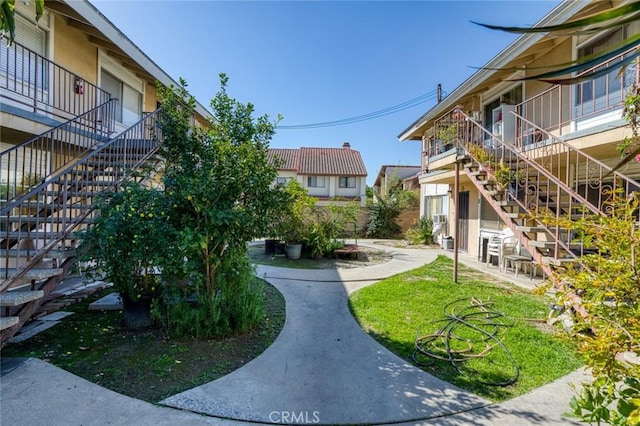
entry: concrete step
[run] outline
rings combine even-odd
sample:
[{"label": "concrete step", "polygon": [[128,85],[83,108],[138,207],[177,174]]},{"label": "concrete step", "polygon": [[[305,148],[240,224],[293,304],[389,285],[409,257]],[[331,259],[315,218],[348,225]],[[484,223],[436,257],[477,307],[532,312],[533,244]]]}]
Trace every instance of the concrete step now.
[{"label": "concrete step", "polygon": [[[75,218],[63,217],[55,217],[47,216],[43,217],[29,216],[24,215],[22,216],[10,216],[8,219],[9,223],[16,223],[38,225],[66,223],[74,223]],[[94,219],[90,218],[85,218],[81,223],[92,223]]]},{"label": "concrete step", "polygon": [[[35,254],[35,250],[28,250],[10,249],[8,250],[4,249],[0,249],[0,257],[13,257],[28,258]],[[51,250],[45,255],[43,259],[65,259],[76,255],[76,252],[73,248],[68,250]]]},{"label": "concrete step", "polygon": [[557,258],[559,259],[544,256],[543,258],[542,256],[542,263],[549,265],[558,266],[566,265],[566,264],[575,262],[578,260],[575,258]]},{"label": "concrete step", "polygon": [[[555,247],[555,242],[553,241],[538,241],[532,240],[528,242],[530,246],[539,248],[550,249]],[[568,245],[569,249],[574,249],[579,250],[584,248],[584,244],[578,243],[572,243],[566,244],[567,243],[564,244]],[[560,249],[563,249],[563,246],[559,246]]]},{"label": "concrete step", "polygon": [[19,323],[19,317],[13,316],[10,317],[0,317],[0,330],[2,330],[11,327]]},{"label": "concrete step", "polygon": [[6,307],[17,306],[24,304],[31,301],[39,299],[44,297],[44,291],[40,290],[29,291],[19,290],[15,290],[13,291],[8,291],[1,295],[0,296],[0,306]]},{"label": "concrete step", "polygon": [[103,177],[112,176],[120,176],[121,172],[117,171],[99,170],[77,169],[70,171],[73,175],[86,177],[87,176],[105,176]]},{"label": "concrete step", "polygon": [[520,225],[516,227],[516,229],[522,232],[531,233],[540,233],[547,232],[547,228],[540,226],[522,226]]},{"label": "concrete step", "polygon": [[35,231],[33,230],[29,232],[23,231],[17,231],[3,232],[1,235],[2,238],[17,239],[30,239],[32,240],[45,239],[49,240],[61,237],[61,233],[50,231]]},{"label": "concrete step", "polygon": [[[40,281],[59,275],[63,273],[63,268],[32,268],[25,273],[21,278],[21,282],[30,282],[31,280]],[[0,268],[0,279],[4,279],[5,276],[10,277],[18,271],[14,268]]]}]

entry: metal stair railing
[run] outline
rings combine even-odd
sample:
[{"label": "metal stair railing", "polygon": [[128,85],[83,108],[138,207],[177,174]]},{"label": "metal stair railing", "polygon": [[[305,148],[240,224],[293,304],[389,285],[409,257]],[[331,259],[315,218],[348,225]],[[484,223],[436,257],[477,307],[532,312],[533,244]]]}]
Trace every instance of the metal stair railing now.
[{"label": "metal stair railing", "polygon": [[38,243],[35,247],[17,251],[17,255],[11,258],[16,265],[11,274],[8,273],[9,255],[5,257],[5,276],[0,276],[0,293],[4,292],[21,278],[26,272],[40,261],[49,251],[66,246],[67,241],[72,239],[70,234],[86,220],[94,217],[94,200],[100,193],[117,187],[132,171],[140,166],[156,153],[161,136],[157,128],[160,108],[144,117],[137,123],[125,131],[59,172],[28,192],[23,194],[0,208],[0,249],[4,249],[6,253],[19,247],[19,243],[24,240]]},{"label": "metal stair railing", "polygon": [[561,180],[563,184],[589,203],[600,214],[606,214],[610,211],[607,202],[611,199],[613,193],[620,192],[624,194],[640,190],[640,182],[618,171],[589,155],[516,113],[512,112],[515,117],[515,148],[521,156],[535,162]]},{"label": "metal stair railing", "polygon": [[31,139],[10,148],[0,153],[0,163],[3,167],[0,171],[0,207],[7,203],[13,198],[38,186],[46,177],[50,176],[67,164],[95,148],[97,144],[102,143],[109,139],[114,131],[116,100],[113,99]]},{"label": "metal stair railing", "polygon": [[65,120],[72,118],[109,101],[112,97],[109,93],[72,72],[14,41],[11,45],[0,48],[0,97],[6,105],[60,119]]},{"label": "metal stair railing", "polygon": [[[459,109],[456,108],[437,122],[436,126],[455,127],[455,139],[450,142],[463,149],[484,171],[487,179],[480,181],[470,176],[475,185],[479,187],[485,197],[492,196],[483,186],[496,181],[495,172],[503,165],[522,177],[511,182],[510,188],[502,190],[500,204],[495,199],[490,203],[499,214],[504,213],[502,207],[515,209],[510,215],[500,214],[502,218],[507,218],[506,222],[537,262],[541,264],[557,261],[561,258],[579,258],[582,254],[582,248],[577,251],[573,248],[575,244],[560,225],[548,225],[535,218],[544,213],[560,218],[570,214],[574,220],[589,214],[605,214],[594,205],[537,162],[521,154],[515,146],[502,142],[502,138],[494,135]],[[518,229],[518,220],[536,220],[536,227],[545,231],[545,235],[552,239],[546,244],[551,246],[546,254],[535,245],[526,233]]]}]

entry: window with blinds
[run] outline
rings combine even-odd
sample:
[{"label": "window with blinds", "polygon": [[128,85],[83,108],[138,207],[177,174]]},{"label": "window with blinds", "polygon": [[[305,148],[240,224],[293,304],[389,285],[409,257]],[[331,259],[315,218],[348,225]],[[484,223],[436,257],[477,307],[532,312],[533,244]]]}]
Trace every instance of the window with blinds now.
[{"label": "window with blinds", "polygon": [[0,72],[8,82],[2,86],[19,93],[25,93],[30,89],[48,90],[47,68],[46,63],[43,59],[46,55],[46,32],[16,13],[15,18],[16,36],[15,43],[11,46],[3,46],[0,56]]},{"label": "window with blinds", "polygon": [[126,125],[132,125],[139,121],[142,115],[142,94],[123,82],[112,74],[103,69],[101,73],[101,88],[109,93],[112,97],[117,99],[116,104],[116,121]]},{"label": "window with blinds", "polygon": [[[623,82],[620,74],[617,69],[592,80],[585,81],[576,85],[575,94],[576,118],[585,115],[607,109],[612,105],[620,102],[621,91]],[[625,28],[618,28],[578,49],[578,59],[611,50],[614,46],[618,45],[624,40]],[[595,72],[615,64],[615,62],[610,62],[592,70]]]}]

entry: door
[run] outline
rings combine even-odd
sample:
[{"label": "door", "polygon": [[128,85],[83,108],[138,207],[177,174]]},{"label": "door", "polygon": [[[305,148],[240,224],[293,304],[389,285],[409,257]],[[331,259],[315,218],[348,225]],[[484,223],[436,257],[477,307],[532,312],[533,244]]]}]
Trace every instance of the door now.
[{"label": "door", "polygon": [[468,251],[469,223],[469,203],[470,197],[469,191],[459,192],[458,200],[459,206],[458,231],[458,246],[459,250]]}]

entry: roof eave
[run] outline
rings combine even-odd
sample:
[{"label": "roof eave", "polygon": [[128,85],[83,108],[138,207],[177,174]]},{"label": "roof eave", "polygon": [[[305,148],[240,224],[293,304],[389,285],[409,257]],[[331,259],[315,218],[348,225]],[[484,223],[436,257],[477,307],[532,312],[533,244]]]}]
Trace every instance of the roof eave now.
[{"label": "roof eave", "polygon": [[[64,0],[66,4],[102,33],[114,44],[135,61],[153,77],[166,87],[172,86],[178,86],[178,83],[165,72],[122,32],[110,21],[92,4],[88,0],[76,1]],[[211,117],[211,112],[206,109],[203,105],[196,101],[196,112],[204,117]]]},{"label": "roof eave", "polygon": [[[416,140],[421,140],[421,136],[414,134],[424,123],[430,119],[438,117],[455,107],[461,97],[478,86],[498,71],[490,68],[501,68],[516,56],[520,55],[528,48],[532,46],[546,35],[546,33],[534,33],[521,35],[487,63],[484,67],[473,74],[440,102],[416,120],[398,135],[399,141]],[[542,26],[558,24],[564,22],[585,7],[585,3],[576,1],[564,1],[537,22],[534,26]]]}]

